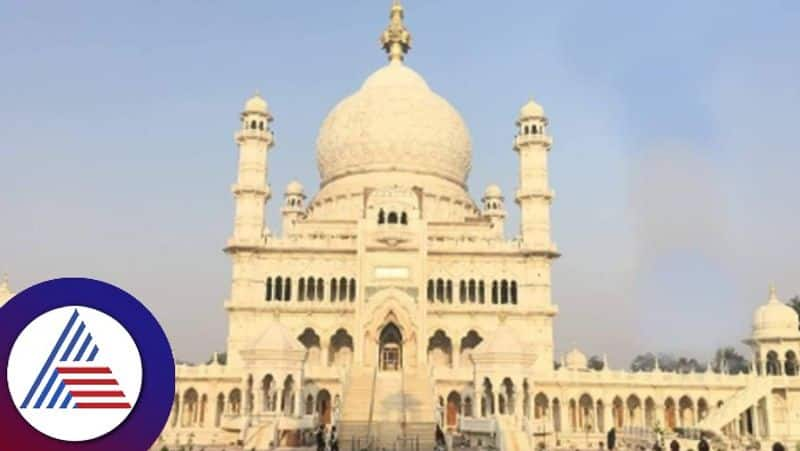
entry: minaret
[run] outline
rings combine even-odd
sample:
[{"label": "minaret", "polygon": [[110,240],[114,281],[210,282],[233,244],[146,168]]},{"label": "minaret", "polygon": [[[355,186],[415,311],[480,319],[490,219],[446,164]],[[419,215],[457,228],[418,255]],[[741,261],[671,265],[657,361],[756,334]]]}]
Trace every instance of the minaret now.
[{"label": "minaret", "polygon": [[306,197],[304,193],[304,188],[298,181],[294,180],[287,185],[285,193],[284,205],[281,211],[283,220],[282,225],[282,230],[283,236],[287,236],[292,229],[295,221],[303,215],[304,211],[304,201]]},{"label": "minaret", "polygon": [[492,184],[487,187],[482,198],[483,210],[483,216],[488,217],[489,218],[498,237],[504,237],[504,224],[506,213],[502,192],[499,186]]},{"label": "minaret", "polygon": [[247,101],[244,110],[241,114],[241,128],[236,134],[235,139],[239,148],[238,180],[232,187],[235,199],[235,221],[232,245],[250,245],[260,243],[269,232],[264,221],[264,207],[270,196],[270,189],[267,183],[268,166],[267,161],[267,152],[274,144],[273,134],[270,128],[272,118],[265,100],[257,93]]},{"label": "minaret", "polygon": [[521,108],[519,117],[517,121],[518,131],[514,143],[514,150],[519,153],[519,187],[516,197],[516,202],[520,205],[521,213],[521,231],[523,246],[528,249],[539,251],[554,252],[550,237],[550,206],[553,194],[549,187],[548,174],[548,154],[553,140],[547,133],[548,121],[541,106],[532,100]]}]

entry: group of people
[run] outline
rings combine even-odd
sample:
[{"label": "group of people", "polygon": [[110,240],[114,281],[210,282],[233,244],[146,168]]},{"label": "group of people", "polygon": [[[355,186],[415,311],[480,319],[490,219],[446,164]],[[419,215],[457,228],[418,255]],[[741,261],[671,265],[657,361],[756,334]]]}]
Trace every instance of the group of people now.
[{"label": "group of people", "polygon": [[[614,450],[617,448],[616,443],[616,428],[612,427],[607,434],[607,440],[606,442],[608,450]],[[697,444],[697,451],[710,451],[710,446],[704,435],[701,435],[700,439]],[[680,443],[676,440],[672,440],[669,444],[669,451],[680,451]],[[653,444],[652,451],[665,451],[660,443],[661,439],[660,438]],[[645,446],[638,447],[641,451],[645,451]],[[603,449],[602,442],[599,447]]]},{"label": "group of people", "polygon": [[339,451],[338,433],[335,425],[331,427],[330,431],[327,431],[326,425],[320,424],[314,434],[317,450],[318,451]]}]

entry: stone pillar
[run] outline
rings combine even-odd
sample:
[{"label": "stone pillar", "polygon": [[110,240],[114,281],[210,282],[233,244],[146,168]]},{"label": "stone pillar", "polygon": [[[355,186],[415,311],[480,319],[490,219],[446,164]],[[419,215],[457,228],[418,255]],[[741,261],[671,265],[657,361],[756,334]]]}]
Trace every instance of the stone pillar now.
[{"label": "stone pillar", "polygon": [[774,413],[774,406],[772,393],[769,393],[765,398],[765,424],[766,428],[765,435],[770,436],[774,435],[775,428],[774,428],[772,411]]},{"label": "stone pillar", "polygon": [[295,402],[294,406],[295,410],[295,417],[301,417],[303,414],[303,403],[302,390],[303,389],[299,388],[295,391]]},{"label": "stone pillar", "polygon": [[614,421],[613,412],[613,399],[610,403],[604,403],[603,405],[604,413],[603,411],[604,421],[604,426],[606,430],[600,432],[606,432],[612,428],[610,427],[615,427],[616,425]]},{"label": "stone pillar", "polygon": [[330,363],[330,339],[326,338],[321,341],[321,353],[320,351],[322,361],[321,363],[323,367],[328,367]]}]

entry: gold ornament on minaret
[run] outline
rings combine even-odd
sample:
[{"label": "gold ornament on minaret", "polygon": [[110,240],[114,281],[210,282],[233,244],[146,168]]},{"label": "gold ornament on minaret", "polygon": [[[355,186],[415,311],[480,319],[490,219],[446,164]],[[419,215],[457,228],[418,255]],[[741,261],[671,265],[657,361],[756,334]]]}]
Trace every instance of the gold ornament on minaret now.
[{"label": "gold ornament on minaret", "polygon": [[399,0],[394,0],[391,10],[390,17],[390,22],[387,28],[381,35],[380,40],[382,47],[387,53],[390,61],[403,61],[405,55],[411,47],[411,35],[405,26],[403,21],[404,17],[404,9]]}]

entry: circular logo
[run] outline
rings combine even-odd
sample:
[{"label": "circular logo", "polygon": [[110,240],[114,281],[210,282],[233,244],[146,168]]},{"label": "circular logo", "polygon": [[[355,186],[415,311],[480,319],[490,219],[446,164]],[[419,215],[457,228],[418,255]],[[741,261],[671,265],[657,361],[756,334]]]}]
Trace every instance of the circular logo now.
[{"label": "circular logo", "polygon": [[73,278],[47,281],[22,291],[0,308],[0,363],[6,364],[6,371],[0,371],[0,423],[9,434],[0,434],[0,450],[32,449],[54,451],[142,451],[152,446],[165,426],[171,409],[175,391],[175,364],[167,338],[157,321],[144,305],[128,293],[112,285],[95,280]]},{"label": "circular logo", "polygon": [[45,313],[26,326],[13,345],[8,363],[7,373],[9,388],[15,407],[28,423],[40,432],[56,439],[74,442],[91,440],[112,431],[126,419],[135,405],[140,393],[142,378],[141,358],[136,344],[124,327],[111,317],[95,309],[78,306],[66,306]]}]

